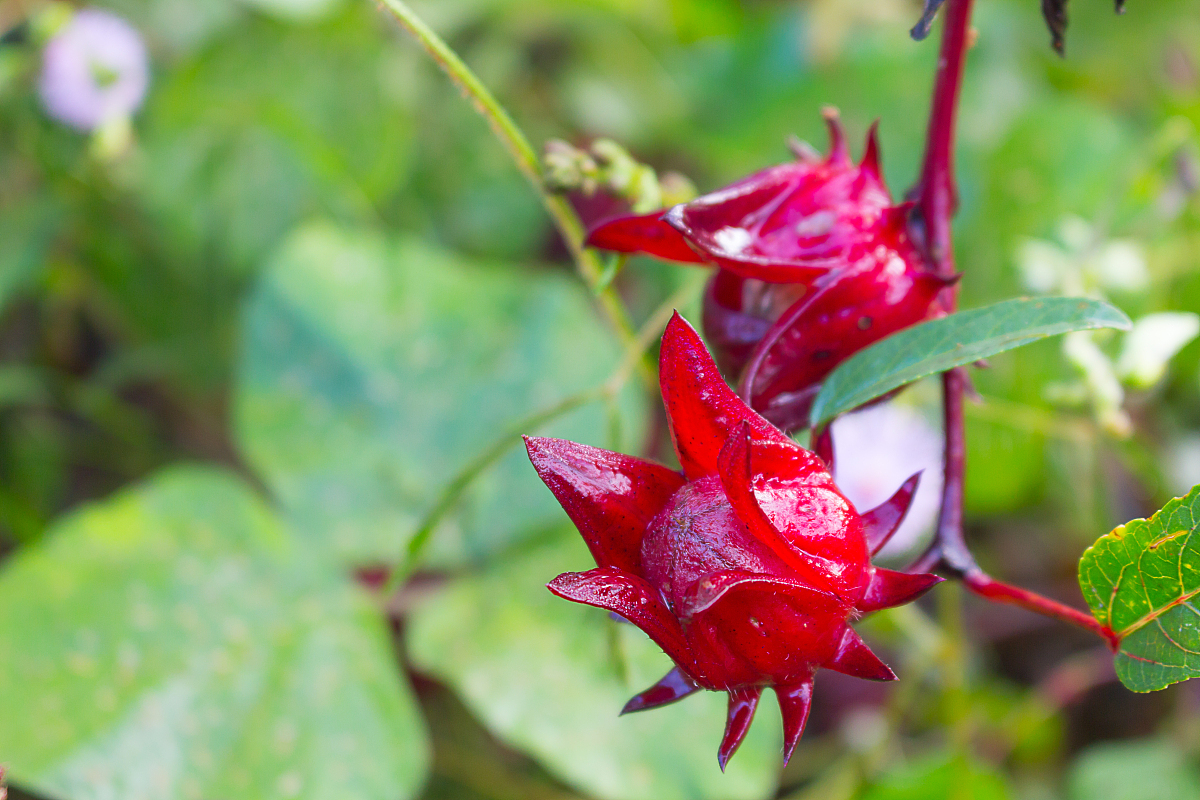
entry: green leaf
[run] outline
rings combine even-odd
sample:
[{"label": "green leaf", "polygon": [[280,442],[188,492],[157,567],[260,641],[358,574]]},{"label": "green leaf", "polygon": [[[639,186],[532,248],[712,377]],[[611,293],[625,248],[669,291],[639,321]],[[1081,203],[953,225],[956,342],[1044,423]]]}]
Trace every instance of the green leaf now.
[{"label": "green leaf", "polygon": [[62,222],[63,210],[59,204],[46,196],[37,194],[23,197],[8,208],[0,208],[0,309],[4,308],[15,293],[25,288],[33,279],[45,260],[47,253]]},{"label": "green leaf", "polygon": [[551,595],[543,584],[565,570],[590,568],[591,559],[577,534],[572,531],[476,576],[458,580],[412,613],[407,638],[410,656],[420,668],[451,685],[483,723],[509,744],[531,754],[555,775],[590,796],[610,800],[756,799],[772,796],[780,764],[781,735],[777,707],[765,697],[747,739],[722,776],[715,754],[724,728],[726,695],[702,691],[671,706],[621,717],[617,716],[625,701],[666,674],[672,663],[638,628],[612,620],[605,612],[564,601]]},{"label": "green leaf", "polygon": [[413,796],[422,784],[428,757],[425,734],[411,696],[399,678],[386,623],[351,581],[308,558],[272,513],[237,478],[206,468],[178,468],[64,519],[36,545],[18,553],[0,573],[0,705],[7,723],[0,726],[0,751],[14,781],[46,795],[81,800],[118,797],[128,800],[315,798],[387,800]]},{"label": "green leaf", "polygon": [[982,308],[964,311],[902,330],[859,352],[838,366],[826,379],[814,402],[810,417],[814,427],[915,380],[1028,344],[1048,336],[1072,331],[1103,328],[1129,329],[1132,323],[1123,312],[1104,302],[1085,298],[1051,297],[1012,299]]},{"label": "green leaf", "polygon": [[1200,486],[1196,486],[1186,497],[1173,499],[1149,519],[1137,519],[1116,528],[1084,552],[1079,567],[1079,584],[1096,620],[1113,630],[1120,643],[1116,658],[1116,674],[1127,688],[1140,692],[1160,690],[1171,684],[1200,675],[1200,615],[1195,596],[1200,593],[1200,540],[1192,539],[1200,525]]},{"label": "green leaf", "polygon": [[1187,754],[1176,743],[1166,740],[1106,743],[1092,746],[1083,751],[1070,770],[1068,782],[1070,800],[1176,800],[1200,797],[1200,773]]},{"label": "green leaf", "polygon": [[889,769],[877,777],[862,795],[862,800],[930,800],[935,797],[950,800],[1008,800],[1012,795],[1002,773],[963,754],[946,751],[928,755]]},{"label": "green leaf", "polygon": [[[240,375],[235,399],[236,427],[244,452],[278,497],[296,526],[315,546],[351,563],[393,563],[399,558],[422,513],[435,504],[444,485],[517,420],[603,382],[620,360],[619,350],[593,312],[586,291],[572,277],[463,263],[424,245],[389,242],[368,233],[315,224],[297,234],[274,261],[246,309]],[[561,509],[536,477],[514,435],[511,451],[473,483],[433,540],[433,553],[444,563],[485,557],[524,535],[561,520]],[[567,414],[541,432],[620,450],[610,436],[611,415],[600,403]],[[624,418],[640,421],[641,398],[631,385]],[[639,435],[632,423],[624,425],[627,438]]]},{"label": "green leaf", "polygon": [[[256,268],[297,223],[322,211],[353,219],[375,219],[380,204],[393,197],[409,174],[414,122],[396,103],[386,86],[385,62],[392,34],[379,26],[377,9],[353,3],[319,25],[285,26],[253,15],[226,29],[209,47],[158,75],[139,124],[139,144],[144,163],[132,187],[170,252],[200,257],[200,269],[209,270],[221,263],[243,275]],[[197,26],[195,2],[183,4],[188,11],[163,9],[146,20],[189,30]],[[265,10],[308,6],[314,13],[336,0],[240,0],[239,5],[255,5]]]}]

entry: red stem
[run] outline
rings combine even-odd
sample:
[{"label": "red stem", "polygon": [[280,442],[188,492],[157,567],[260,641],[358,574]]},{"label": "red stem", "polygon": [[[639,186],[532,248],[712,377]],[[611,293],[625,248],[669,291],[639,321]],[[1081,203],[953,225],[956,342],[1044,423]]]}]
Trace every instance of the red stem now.
[{"label": "red stem", "polygon": [[[944,9],[943,34],[937,69],[921,178],[908,195],[917,202],[911,227],[915,238],[922,243],[935,272],[942,277],[951,277],[955,273],[952,233],[952,221],[958,203],[954,167],[954,145],[957,110],[968,41],[973,0],[949,0]],[[914,565],[915,569],[929,570],[940,566],[961,577],[976,566],[963,538],[963,490],[966,459],[963,402],[967,377],[961,368],[943,374],[943,399],[945,440],[943,496],[936,536],[928,551]],[[946,312],[953,312],[957,305],[957,285],[943,289],[941,300]]]},{"label": "red stem", "polygon": [[[970,38],[970,23],[973,0],[948,0],[944,9],[943,34],[938,63],[921,179],[908,196],[917,202],[911,226],[914,239],[922,243],[927,257],[940,277],[951,278],[955,273],[952,232],[952,221],[958,206],[954,166],[954,146],[957,114],[964,64]],[[1091,615],[1025,589],[1014,587],[991,578],[978,566],[965,541],[963,529],[964,478],[966,462],[966,449],[963,404],[969,378],[962,367],[943,373],[943,399],[945,440],[943,497],[934,541],[926,552],[910,567],[912,571],[942,570],[962,580],[971,591],[989,600],[1013,604],[1094,632],[1115,649],[1117,643],[1113,632],[1099,624]],[[945,288],[940,301],[948,313],[957,308],[957,285]]]},{"label": "red stem", "polygon": [[[957,114],[964,64],[970,36],[970,23],[973,0],[949,0],[944,10],[943,35],[939,56],[922,172],[919,183],[910,194],[917,199],[919,216],[924,229],[923,236],[927,253],[939,275],[949,278],[955,274],[952,241],[952,219],[957,209],[958,201],[954,167],[954,148]],[[949,301],[948,310],[953,310],[955,289],[949,286],[943,299]]]},{"label": "red stem", "polygon": [[1088,630],[1104,638],[1113,652],[1117,650],[1119,641],[1112,629],[1102,625],[1090,614],[1076,609],[1036,593],[995,580],[977,567],[963,576],[963,583],[974,593],[989,600],[1008,603],[1022,607],[1039,614],[1045,615]]}]

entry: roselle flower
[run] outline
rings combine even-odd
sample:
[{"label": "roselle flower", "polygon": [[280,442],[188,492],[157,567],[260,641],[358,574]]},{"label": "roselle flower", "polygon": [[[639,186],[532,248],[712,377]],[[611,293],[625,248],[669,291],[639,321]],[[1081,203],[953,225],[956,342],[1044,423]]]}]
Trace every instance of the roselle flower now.
[{"label": "roselle flower", "polygon": [[145,47],[137,31],[119,16],[95,8],[78,11],[53,37],[44,48],[39,90],[44,107],[51,117],[82,131],[91,131],[109,122],[130,116],[142,104],[148,84],[148,62]]},{"label": "roselle flower", "polygon": [[761,171],[714,192],[663,212],[615,218],[590,231],[588,245],[620,252],[643,253],[686,263],[707,263],[746,277],[771,283],[808,284],[859,259],[869,257],[876,246],[874,230],[890,218],[905,218],[909,205],[895,206],[881,176],[876,128],[871,129],[861,164],[851,162],[836,111],[826,110],[832,150],[825,159],[804,144],[793,145],[796,160]]},{"label": "roselle flower", "polygon": [[869,557],[885,543],[902,520],[917,484],[915,475],[885,504],[861,516],[837,488],[820,458],[796,444],[742,402],[725,384],[695,331],[676,314],[663,335],[660,366],[661,390],[682,472],[625,455],[562,440],[526,437],[531,463],[579,529],[598,565],[588,572],[560,574],[548,586],[559,597],[612,611],[642,629],[676,664],[662,680],[629,701],[623,713],[670,704],[700,689],[729,692],[728,723],[717,756],[722,769],[745,736],[764,688],[775,690],[783,715],[785,760],[791,755],[807,721],[815,672],[821,667],[872,680],[896,679],[849,625],[862,614],[912,601],[941,579],[933,575],[899,573],[872,566]]},{"label": "roselle flower", "polygon": [[703,327],[724,370],[740,377],[753,407],[787,430],[805,425],[808,406],[825,376],[847,356],[889,334],[942,312],[936,300],[948,281],[936,276],[910,238],[908,218],[912,203],[893,204],[881,174],[876,130],[872,126],[861,163],[852,163],[836,113],[826,112],[832,147],[825,159],[804,146],[796,146],[796,161],[764,170],[699,199],[655,214],[621,217],[599,225],[587,238],[590,245],[623,252],[641,252],[670,260],[718,267],[705,295]]}]

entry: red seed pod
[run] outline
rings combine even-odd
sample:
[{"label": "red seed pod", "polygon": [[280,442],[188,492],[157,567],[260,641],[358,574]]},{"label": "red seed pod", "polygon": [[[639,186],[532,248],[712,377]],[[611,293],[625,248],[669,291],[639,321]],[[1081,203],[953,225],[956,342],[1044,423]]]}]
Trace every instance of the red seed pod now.
[{"label": "red seed pod", "polygon": [[660,214],[618,218],[596,228],[588,238],[591,245],[628,252],[643,252],[673,260],[719,267],[705,295],[703,327],[728,375],[741,376],[753,407],[787,430],[805,426],[808,406],[825,376],[842,360],[888,334],[941,313],[936,298],[947,282],[937,278],[907,234],[910,204],[893,205],[881,175],[875,127],[871,128],[862,162],[856,165],[847,156],[844,138],[835,114],[827,111],[832,144],[827,158],[797,147],[797,161],[761,171],[726,188]]},{"label": "red seed pod", "polygon": [[722,768],[745,736],[763,688],[774,688],[784,717],[785,758],[790,757],[807,719],[815,671],[821,667],[876,681],[896,678],[849,626],[860,614],[912,601],[940,580],[935,575],[898,573],[872,566],[869,560],[899,525],[916,488],[912,479],[880,508],[861,516],[839,491],[821,459],[797,445],[749,408],[726,386],[695,331],[676,314],[664,334],[660,361],[661,389],[682,474],[650,462],[562,440],[526,438],[532,463],[579,529],[597,563],[596,570],[560,575],[548,587],[563,598],[613,611],[644,630],[677,665],[661,681],[630,700],[624,712],[644,710],[677,700],[699,689],[729,692],[728,724],[717,755]]},{"label": "red seed pod", "polygon": [[621,217],[598,225],[588,236],[588,245],[623,252],[640,252],[686,263],[707,263],[746,277],[773,283],[808,284],[842,267],[849,252],[872,238],[873,230],[892,203],[880,172],[876,131],[872,125],[862,163],[855,165],[848,157],[845,139],[835,111],[825,111],[831,138],[831,152],[824,159],[806,147],[796,147],[796,161],[765,169],[724,188],[668,210],[647,215]]},{"label": "red seed pod", "polygon": [[892,333],[943,313],[937,301],[942,290],[953,283],[921,267],[907,236],[903,209],[897,209],[889,226],[881,226],[876,252],[864,254],[844,271],[796,301],[773,321],[748,355],[742,378],[742,393],[758,411],[786,431],[807,426],[807,412],[824,378],[846,358]]}]

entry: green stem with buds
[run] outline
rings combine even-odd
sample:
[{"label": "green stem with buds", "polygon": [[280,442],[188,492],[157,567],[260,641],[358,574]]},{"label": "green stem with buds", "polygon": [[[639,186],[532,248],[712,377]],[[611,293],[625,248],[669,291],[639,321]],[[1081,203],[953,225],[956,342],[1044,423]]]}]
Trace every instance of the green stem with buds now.
[{"label": "green stem with buds", "polygon": [[[582,223],[567,199],[546,189],[537,152],[506,110],[478,77],[438,35],[421,20],[403,0],[378,0],[380,6],[392,14],[406,30],[410,32],[486,121],[517,167],[537,193],[573,258],[577,271],[586,284],[596,295],[599,305],[625,347],[631,346],[637,337],[623,303],[612,287],[600,285],[606,268],[597,254],[584,246],[585,232]],[[653,368],[644,364],[640,371],[649,384],[653,383]]]}]

